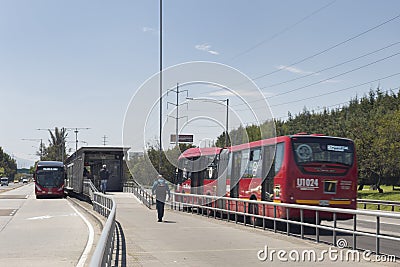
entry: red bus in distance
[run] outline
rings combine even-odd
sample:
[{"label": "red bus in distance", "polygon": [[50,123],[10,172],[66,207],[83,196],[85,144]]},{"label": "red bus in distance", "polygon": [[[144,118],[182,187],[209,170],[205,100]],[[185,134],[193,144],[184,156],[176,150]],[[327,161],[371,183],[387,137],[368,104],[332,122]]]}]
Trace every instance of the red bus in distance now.
[{"label": "red bus in distance", "polygon": [[35,192],[36,198],[47,197],[60,197],[60,198],[64,197],[64,181],[66,173],[64,164],[62,162],[54,161],[38,161],[34,174],[35,188]]}]

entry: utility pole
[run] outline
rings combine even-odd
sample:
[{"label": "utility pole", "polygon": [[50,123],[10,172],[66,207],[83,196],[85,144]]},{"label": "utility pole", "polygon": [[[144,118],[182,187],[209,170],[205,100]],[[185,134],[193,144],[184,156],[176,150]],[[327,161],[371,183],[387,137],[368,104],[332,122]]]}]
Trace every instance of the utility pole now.
[{"label": "utility pole", "polygon": [[75,153],[77,152],[78,148],[78,134],[80,130],[88,130],[92,128],[83,127],[79,128],[77,127],[73,127],[71,128],[65,128],[66,131],[74,131],[75,135]]},{"label": "utility pole", "polygon": [[105,134],[103,137],[103,146],[106,146],[107,140],[106,142],[107,137]]},{"label": "utility pole", "polygon": [[[179,106],[182,104],[179,104],[179,94],[185,92],[186,92],[186,96],[188,96],[188,90],[179,91],[179,83],[177,83],[176,90],[172,89],[167,92],[171,91],[176,93],[176,103],[167,102],[167,107],[168,109],[168,104],[174,105],[176,108],[176,115],[175,117],[171,116],[168,117],[174,118],[176,122],[175,137],[175,144],[177,148],[179,144],[179,131],[178,127],[179,123],[179,119],[186,117],[187,119],[187,116],[179,117]],[[186,104],[188,103],[183,103]]]}]

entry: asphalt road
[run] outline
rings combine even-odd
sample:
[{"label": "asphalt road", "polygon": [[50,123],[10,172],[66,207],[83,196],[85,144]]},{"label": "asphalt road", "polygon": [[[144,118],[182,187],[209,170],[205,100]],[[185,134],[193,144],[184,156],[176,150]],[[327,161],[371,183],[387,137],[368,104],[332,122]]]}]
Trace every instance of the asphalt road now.
[{"label": "asphalt road", "polygon": [[91,239],[94,235],[87,223],[91,225],[89,216],[85,215],[84,219],[80,216],[84,213],[66,199],[36,199],[34,193],[34,184],[32,183],[1,193],[0,194],[0,266],[84,266],[86,257],[91,248]]}]

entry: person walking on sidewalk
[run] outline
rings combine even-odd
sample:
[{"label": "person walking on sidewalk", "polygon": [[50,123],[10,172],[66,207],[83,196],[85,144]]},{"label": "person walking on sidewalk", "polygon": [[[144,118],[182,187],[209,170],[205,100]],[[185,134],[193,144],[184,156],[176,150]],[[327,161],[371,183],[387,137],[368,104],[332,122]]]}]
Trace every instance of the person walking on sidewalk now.
[{"label": "person walking on sidewalk", "polygon": [[162,175],[159,175],[157,180],[154,183],[152,188],[152,192],[153,196],[155,193],[156,197],[156,206],[158,218],[158,222],[162,222],[162,219],[164,215],[164,207],[166,199],[166,195],[168,194],[168,200],[170,197],[170,190],[165,180]]},{"label": "person walking on sidewalk", "polygon": [[101,190],[103,194],[106,194],[107,188],[107,184],[109,177],[110,174],[108,170],[107,169],[106,165],[103,165],[101,170],[100,171],[99,175],[101,180]]}]

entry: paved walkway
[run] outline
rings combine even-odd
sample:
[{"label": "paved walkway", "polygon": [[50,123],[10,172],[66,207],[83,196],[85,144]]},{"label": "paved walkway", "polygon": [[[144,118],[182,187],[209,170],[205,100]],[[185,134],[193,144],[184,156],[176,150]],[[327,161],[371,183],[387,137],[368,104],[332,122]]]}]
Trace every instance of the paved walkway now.
[{"label": "paved walkway", "polygon": [[[318,259],[323,250],[328,250],[329,246],[309,241],[244,226],[195,215],[170,210],[166,208],[165,221],[161,223],[157,222],[156,209],[150,210],[142,204],[130,193],[112,193],[117,203],[117,219],[122,227],[126,247],[124,260],[119,262],[118,266],[255,266],[270,266],[291,264],[295,266],[324,265],[347,266],[351,264],[372,266],[365,261],[357,262],[346,262],[338,260],[332,260],[325,253],[323,262],[311,262],[307,260],[301,261],[301,255],[304,250],[311,250],[315,251]],[[273,259],[269,258],[264,261],[260,261],[257,255],[260,250],[264,250],[267,245],[270,257],[273,250],[277,251],[282,250],[288,252],[284,256],[288,261],[282,261],[278,259],[277,253],[273,253]],[[295,261],[296,254],[292,250],[298,251],[300,255],[299,261]],[[292,258],[288,258],[291,251]]]}]

